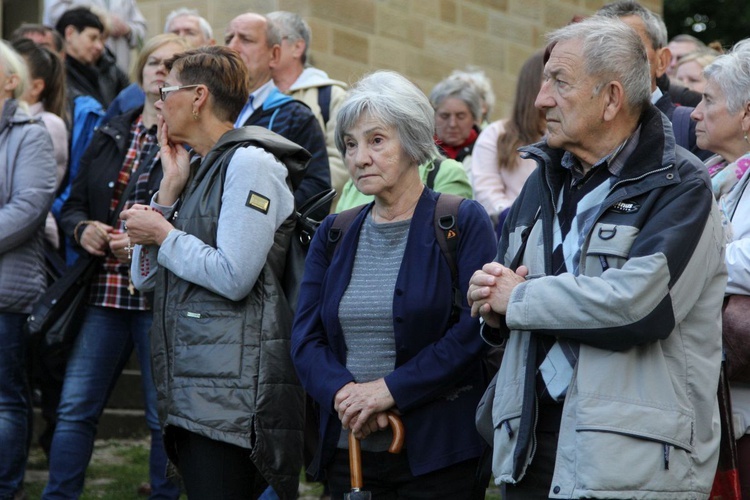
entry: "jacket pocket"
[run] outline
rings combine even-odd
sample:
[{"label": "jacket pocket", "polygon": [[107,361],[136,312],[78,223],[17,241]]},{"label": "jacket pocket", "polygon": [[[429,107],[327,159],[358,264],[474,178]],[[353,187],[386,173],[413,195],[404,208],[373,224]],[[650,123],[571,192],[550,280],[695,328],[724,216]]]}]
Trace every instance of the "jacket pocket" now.
[{"label": "jacket pocket", "polygon": [[237,378],[241,375],[243,316],[242,310],[226,309],[213,309],[209,312],[199,311],[183,308],[178,313],[176,324],[177,331],[174,337],[174,377]]},{"label": "jacket pocket", "polygon": [[613,402],[613,405],[605,404],[579,411],[576,429],[576,467],[577,488],[584,491],[646,491],[670,493],[694,490],[694,470],[692,453],[693,421],[687,414],[666,409]]},{"label": "jacket pocket", "polygon": [[518,442],[522,411],[522,385],[516,379],[496,387],[496,393],[492,405],[493,443],[493,460],[492,468],[495,478],[507,482],[514,483],[520,479],[513,477],[514,471],[514,460],[515,452]]},{"label": "jacket pocket", "polygon": [[599,223],[594,226],[586,252],[585,273],[589,276],[597,276],[610,268],[620,269],[628,259],[632,245],[639,233],[639,229],[631,226]]}]

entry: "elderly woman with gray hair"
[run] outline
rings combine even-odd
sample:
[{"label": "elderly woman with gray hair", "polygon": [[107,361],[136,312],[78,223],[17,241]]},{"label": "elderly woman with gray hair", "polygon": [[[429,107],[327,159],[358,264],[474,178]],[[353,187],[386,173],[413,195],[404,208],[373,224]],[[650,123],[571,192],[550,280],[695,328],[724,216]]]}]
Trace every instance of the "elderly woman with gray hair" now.
[{"label": "elderly woman with gray hair", "polygon": [[429,96],[435,115],[435,142],[446,157],[453,159],[463,164],[470,181],[471,163],[471,157],[474,145],[480,131],[479,125],[483,117],[481,96],[477,88],[468,81],[460,76],[453,75],[438,83],[433,89]]},{"label": "elderly woman with gray hair", "polygon": [[[437,154],[433,139],[433,110],[424,94],[400,74],[382,71],[366,76],[351,91],[338,114],[336,141],[356,186],[362,193],[375,196],[373,202],[350,210],[351,222],[339,231],[332,230],[338,216],[329,216],[317,231],[308,254],[292,336],[292,358],[305,390],[320,404],[320,444],[311,472],[326,475],[334,498],[340,498],[349,489],[348,432],[363,440],[363,481],[374,497],[414,497],[417,492],[425,498],[465,498],[474,483],[474,474],[482,446],[474,425],[474,411],[487,382],[482,363],[483,348],[478,333],[479,323],[471,318],[466,299],[453,293],[465,295],[471,273],[496,254],[490,218],[478,202],[461,200],[455,222],[458,233],[453,262],[457,270],[454,283],[448,259],[442,252],[433,221],[440,213],[440,195],[423,185],[418,168]],[[405,429],[405,450],[397,456],[386,452],[392,437],[385,418],[388,411],[401,413]],[[340,236],[337,244],[331,242],[335,234]]]},{"label": "elderly woman with gray hair", "polygon": [[[690,116],[697,121],[696,130],[697,143],[699,147],[716,152],[717,156],[707,159],[706,164],[712,179],[712,188],[722,214],[727,239],[725,255],[728,277],[726,296],[737,295],[750,295],[750,191],[747,187],[750,179],[750,73],[750,38],[737,43],[730,53],[717,57],[704,71],[706,82],[702,100]],[[750,383],[732,380],[730,388],[738,448],[740,480],[743,498],[750,498]],[[750,360],[728,359],[729,375],[731,380],[733,364],[746,365]]]}]

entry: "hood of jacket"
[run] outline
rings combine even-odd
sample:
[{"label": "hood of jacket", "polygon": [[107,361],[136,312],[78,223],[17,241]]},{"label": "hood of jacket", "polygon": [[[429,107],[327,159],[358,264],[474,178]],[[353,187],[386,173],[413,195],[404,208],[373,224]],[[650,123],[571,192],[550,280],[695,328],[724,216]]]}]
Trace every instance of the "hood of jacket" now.
[{"label": "hood of jacket", "polygon": [[[249,143],[254,146],[264,149],[275,156],[279,161],[285,165],[288,171],[292,189],[296,190],[303,178],[311,155],[307,150],[283,137],[262,127],[256,126],[246,126],[231,130],[225,133],[207,155],[203,163],[209,166],[220,155],[228,149],[242,143]],[[279,92],[281,96],[289,98]]]},{"label": "hood of jacket", "polygon": [[313,67],[309,67],[304,69],[293,85],[289,88],[289,92],[310,88],[321,87],[329,85],[334,85],[346,88],[347,86],[344,82],[332,79],[322,70]]}]

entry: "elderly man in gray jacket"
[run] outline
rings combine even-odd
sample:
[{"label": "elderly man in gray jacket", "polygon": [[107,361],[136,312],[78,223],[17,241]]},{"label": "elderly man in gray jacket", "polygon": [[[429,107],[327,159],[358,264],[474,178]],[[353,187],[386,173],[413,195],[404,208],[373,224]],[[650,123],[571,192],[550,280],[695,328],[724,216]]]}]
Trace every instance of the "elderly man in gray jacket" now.
[{"label": "elderly man in gray jacket", "polygon": [[721,306],[726,279],[721,226],[705,169],[695,157],[676,145],[669,120],[650,103],[649,67],[644,47],[636,32],[619,20],[594,18],[553,31],[536,106],[546,114],[548,134],[543,142],[521,149],[540,165],[513,206],[505,224],[496,260],[474,274],[468,294],[473,313],[483,316],[483,337],[490,342],[507,342],[492,404],[493,446],[492,469],[497,483],[503,485],[503,498],[648,498],[671,499],[708,498],[717,462],[720,432],[716,394],[721,360]]}]

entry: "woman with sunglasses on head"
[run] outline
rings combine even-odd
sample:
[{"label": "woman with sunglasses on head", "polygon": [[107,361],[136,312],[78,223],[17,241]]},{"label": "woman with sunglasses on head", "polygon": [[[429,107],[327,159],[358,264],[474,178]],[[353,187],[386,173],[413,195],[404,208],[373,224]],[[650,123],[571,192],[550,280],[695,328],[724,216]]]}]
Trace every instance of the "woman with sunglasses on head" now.
[{"label": "woman with sunglasses on head", "polygon": [[237,53],[225,46],[194,49],[167,61],[168,74],[157,105],[159,111],[161,155],[164,177],[149,206],[137,205],[122,214],[131,240],[136,244],[131,272],[137,288],[154,290],[154,326],[152,330],[152,362],[159,399],[158,404],[167,452],[178,468],[189,498],[256,498],[268,483],[281,498],[296,498],[302,459],[304,393],[295,376],[290,357],[291,311],[281,286],[288,246],[292,235],[294,199],[291,189],[299,183],[310,155],[305,150],[276,134],[258,127],[232,127],[249,95],[248,69]]},{"label": "woman with sunglasses on head", "polygon": [[151,432],[150,474],[151,498],[177,499],[180,489],[165,477],[167,461],[156,411],[156,393],[150,370],[149,332],[152,321],[151,305],[146,296],[135,290],[128,276],[133,247],[116,215],[119,211],[136,203],[148,203],[161,178],[156,132],[157,114],[154,106],[167,75],[164,61],[189,47],[184,39],[170,34],[155,36],[145,44],[134,69],[134,76],[146,94],[144,106],[117,117],[98,129],[82,158],[80,169],[61,214],[61,225],[66,235],[75,241],[81,257],[99,259],[89,290],[88,303],[80,331],[73,346],[66,370],[49,461],[49,481],[42,498],[79,498],[83,489],[85,472],[91,457],[98,422],[112,390],[134,348],[141,368],[146,420]]}]

